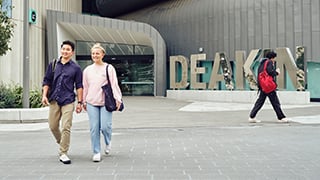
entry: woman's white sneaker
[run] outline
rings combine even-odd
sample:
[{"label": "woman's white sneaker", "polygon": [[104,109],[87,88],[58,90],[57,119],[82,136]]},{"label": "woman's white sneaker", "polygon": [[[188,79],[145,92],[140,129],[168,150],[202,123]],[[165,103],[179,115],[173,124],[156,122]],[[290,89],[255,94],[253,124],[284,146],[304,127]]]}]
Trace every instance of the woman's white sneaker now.
[{"label": "woman's white sneaker", "polygon": [[111,144],[107,145],[106,144],[105,153],[107,155],[109,155],[111,150]]},{"label": "woman's white sneaker", "polygon": [[280,120],[278,120],[278,122],[283,123],[288,123],[289,121],[289,119],[287,118],[283,118]]},{"label": "woman's white sneaker", "polygon": [[94,154],[92,159],[94,163],[95,162],[100,162],[101,160],[101,154],[99,153],[95,154]]},{"label": "woman's white sneaker", "polygon": [[248,120],[250,124],[251,123],[260,123],[262,121],[255,119],[257,118],[250,118],[250,116]]}]

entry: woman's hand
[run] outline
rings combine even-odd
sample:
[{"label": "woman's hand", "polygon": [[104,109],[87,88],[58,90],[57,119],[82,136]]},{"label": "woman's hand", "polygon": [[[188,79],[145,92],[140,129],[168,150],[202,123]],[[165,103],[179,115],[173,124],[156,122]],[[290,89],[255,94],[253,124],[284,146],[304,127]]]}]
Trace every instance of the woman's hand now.
[{"label": "woman's hand", "polygon": [[85,102],[83,105],[83,108],[86,112],[87,110],[87,106]]},{"label": "woman's hand", "polygon": [[116,111],[119,111],[121,104],[121,102],[120,101],[116,101],[116,107],[117,107]]}]

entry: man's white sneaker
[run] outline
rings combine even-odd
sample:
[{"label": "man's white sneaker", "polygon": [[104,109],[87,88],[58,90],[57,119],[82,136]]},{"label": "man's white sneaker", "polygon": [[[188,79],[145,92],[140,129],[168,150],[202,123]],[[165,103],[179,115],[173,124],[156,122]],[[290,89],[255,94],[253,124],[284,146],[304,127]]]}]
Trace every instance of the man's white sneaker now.
[{"label": "man's white sneaker", "polygon": [[67,155],[66,154],[62,154],[61,156],[60,154],[59,160],[64,164],[70,164],[71,162],[71,161]]},{"label": "man's white sneaker", "polygon": [[107,155],[111,154],[110,153],[111,148],[111,144],[107,145],[106,144],[105,153]]},{"label": "man's white sneaker", "polygon": [[278,120],[278,122],[283,123],[288,123],[289,121],[289,119],[287,118],[283,118],[280,120]]},{"label": "man's white sneaker", "polygon": [[250,116],[248,120],[250,124],[251,123],[258,123],[262,121],[255,119],[257,118],[250,118]]},{"label": "man's white sneaker", "polygon": [[94,163],[95,162],[100,162],[101,160],[101,154],[99,153],[95,154],[94,154],[92,159]]}]

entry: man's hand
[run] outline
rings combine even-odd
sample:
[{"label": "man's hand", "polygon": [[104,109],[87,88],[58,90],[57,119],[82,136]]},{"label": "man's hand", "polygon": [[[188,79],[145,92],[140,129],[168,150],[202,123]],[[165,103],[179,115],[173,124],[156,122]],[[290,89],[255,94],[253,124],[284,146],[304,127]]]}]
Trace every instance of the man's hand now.
[{"label": "man's hand", "polygon": [[80,113],[82,110],[82,104],[81,103],[77,103],[76,109],[76,113]]},{"label": "man's hand", "polygon": [[280,74],[280,68],[277,68],[276,71],[278,74],[279,76]]},{"label": "man's hand", "polygon": [[44,106],[50,105],[49,104],[49,102],[47,97],[45,96],[43,96],[42,99],[42,101],[41,101]]}]

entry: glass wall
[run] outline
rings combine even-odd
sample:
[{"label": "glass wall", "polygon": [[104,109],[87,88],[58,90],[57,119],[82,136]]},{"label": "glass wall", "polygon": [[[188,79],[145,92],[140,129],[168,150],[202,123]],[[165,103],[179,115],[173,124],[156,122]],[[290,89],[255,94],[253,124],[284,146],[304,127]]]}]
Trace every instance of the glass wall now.
[{"label": "glass wall", "polygon": [[10,18],[12,18],[12,8],[13,8],[12,4],[12,0],[2,0],[1,9],[1,11],[6,13],[6,15]]},{"label": "glass wall", "polygon": [[[154,96],[154,58],[153,51],[152,47],[136,45],[115,44],[105,43],[100,44],[106,49],[106,55],[103,60],[108,63],[113,65],[117,72],[118,79],[123,95],[131,96],[148,95]],[[95,42],[90,42],[76,41],[76,59],[78,63],[81,67],[83,69],[92,63],[90,50],[94,43]]]}]

